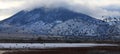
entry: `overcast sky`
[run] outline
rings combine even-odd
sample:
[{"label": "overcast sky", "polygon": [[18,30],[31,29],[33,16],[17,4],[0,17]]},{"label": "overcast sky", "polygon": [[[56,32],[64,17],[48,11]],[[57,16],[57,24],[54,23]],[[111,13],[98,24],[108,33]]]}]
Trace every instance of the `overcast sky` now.
[{"label": "overcast sky", "polygon": [[22,10],[29,10],[43,6],[47,7],[51,7],[55,6],[53,7],[66,6],[70,6],[66,8],[68,8],[74,11],[83,13],[99,19],[102,19],[101,16],[119,16],[120,14],[120,0],[0,0],[0,20],[2,20],[8,18],[18,12]]}]

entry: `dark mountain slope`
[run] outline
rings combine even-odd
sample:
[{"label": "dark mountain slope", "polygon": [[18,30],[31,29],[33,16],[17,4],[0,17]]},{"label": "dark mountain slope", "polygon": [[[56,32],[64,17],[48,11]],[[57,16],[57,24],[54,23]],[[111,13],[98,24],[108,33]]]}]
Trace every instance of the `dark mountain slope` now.
[{"label": "dark mountain slope", "polygon": [[75,12],[68,9],[62,8],[36,8],[38,9],[34,9],[30,11],[21,11],[13,16],[1,22],[0,23],[0,30],[1,32],[20,33],[26,33],[37,34],[52,35],[56,35],[69,36],[67,35],[72,36],[80,36],[84,35],[85,36],[94,36],[107,35],[109,26],[106,22],[99,20],[84,14]]}]

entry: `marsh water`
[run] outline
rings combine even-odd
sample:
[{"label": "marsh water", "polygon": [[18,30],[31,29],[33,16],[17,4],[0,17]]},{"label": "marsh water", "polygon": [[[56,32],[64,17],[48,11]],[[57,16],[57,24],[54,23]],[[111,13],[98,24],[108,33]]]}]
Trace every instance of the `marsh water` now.
[{"label": "marsh water", "polygon": [[102,43],[104,44],[92,43],[0,43],[0,47],[1,51],[0,49],[0,54],[120,54],[120,48],[118,44],[108,44]]},{"label": "marsh water", "polygon": [[102,46],[120,46],[117,44],[104,44],[90,43],[0,43],[0,48],[3,49],[20,49],[18,48],[24,49],[31,48],[32,49],[36,49],[49,48],[59,48],[62,47],[60,48],[65,47],[89,47]]}]

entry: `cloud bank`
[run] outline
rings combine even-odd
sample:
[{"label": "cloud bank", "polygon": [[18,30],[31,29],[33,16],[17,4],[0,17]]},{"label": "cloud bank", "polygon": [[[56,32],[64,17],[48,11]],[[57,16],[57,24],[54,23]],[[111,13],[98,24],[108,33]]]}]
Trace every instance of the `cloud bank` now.
[{"label": "cloud bank", "polygon": [[[50,8],[64,7],[74,11],[77,12],[83,13],[91,16],[98,19],[102,19],[101,15],[102,16],[112,16],[112,17],[116,16],[120,16],[120,11],[117,10],[116,12],[116,7],[118,9],[120,9],[120,0],[28,0],[30,1],[26,0],[0,0],[0,20],[6,19],[7,18],[22,10],[26,10],[29,11],[35,8],[43,7]],[[117,6],[115,7],[111,7],[112,5]],[[115,11],[111,11],[114,10],[115,10]]]}]

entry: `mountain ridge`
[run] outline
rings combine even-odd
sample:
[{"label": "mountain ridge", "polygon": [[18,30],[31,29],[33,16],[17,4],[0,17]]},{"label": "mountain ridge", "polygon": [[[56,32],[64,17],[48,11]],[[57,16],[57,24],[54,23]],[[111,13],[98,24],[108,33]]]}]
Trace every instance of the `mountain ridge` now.
[{"label": "mountain ridge", "polygon": [[109,24],[107,22],[93,18],[93,17],[80,13],[75,12],[71,10],[63,8],[56,8],[52,9],[48,10],[50,9],[40,8],[36,8],[38,9],[34,9],[30,11],[21,11],[9,18],[0,22],[0,28],[1,26],[0,30],[1,32],[5,31],[3,32],[24,33],[40,34],[49,35],[53,35],[70,36],[99,36],[103,35],[104,36],[108,35],[109,31],[108,32],[109,28]]}]

